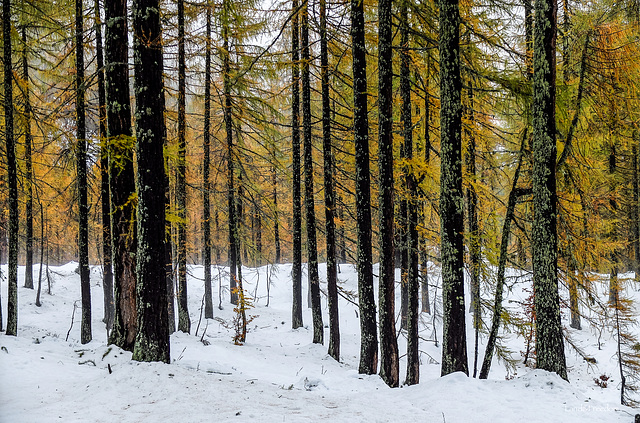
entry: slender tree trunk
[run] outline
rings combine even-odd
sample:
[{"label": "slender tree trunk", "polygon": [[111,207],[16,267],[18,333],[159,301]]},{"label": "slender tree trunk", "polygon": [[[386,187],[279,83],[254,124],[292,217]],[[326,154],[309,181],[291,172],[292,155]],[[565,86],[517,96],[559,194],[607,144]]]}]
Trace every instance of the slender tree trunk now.
[{"label": "slender tree trunk", "polygon": [[327,283],[329,314],[330,336],[328,352],[336,361],[340,361],[340,339],[337,282],[335,211],[334,176],[334,168],[331,132],[331,105],[329,81],[329,69],[326,18],[326,0],[320,0],[321,81],[322,89],[322,115],[324,174],[326,245],[327,257]]},{"label": "slender tree trunk", "polygon": [[165,132],[163,115],[164,109],[162,39],[160,20],[160,6],[158,0],[134,0],[132,10],[134,33],[134,63],[135,75],[134,84],[136,96],[136,151],[138,175],[137,183],[138,201],[137,215],[138,237],[136,258],[137,284],[137,324],[138,328],[133,355],[133,360],[170,362],[170,353],[167,302],[167,289],[165,275],[165,175],[163,151]]},{"label": "slender tree trunk", "polygon": [[[407,205],[407,256],[408,260],[407,267],[407,362],[406,384],[411,385],[419,383],[419,338],[418,334],[419,312],[419,276],[418,272],[419,254],[417,223],[418,219],[417,182],[411,168],[405,167],[405,181],[408,196]],[[402,102],[402,122],[405,157],[407,161],[413,161],[413,130],[411,96],[411,59],[409,55],[409,29],[407,2],[403,1],[400,6],[401,58],[401,72],[400,86]]]},{"label": "slender tree trunk", "polygon": [[132,200],[135,194],[134,155],[134,143],[131,126],[131,113],[129,89],[127,4],[125,0],[105,1],[105,72],[107,111],[109,166],[109,183],[111,206],[111,227],[113,262],[115,314],[109,342],[129,351],[133,350],[137,328],[136,305],[136,270],[135,266],[136,242],[135,204]]},{"label": "slender tree trunk", "polygon": [[324,344],[324,328],[322,315],[318,268],[315,211],[313,165],[313,153],[311,111],[310,60],[308,4],[306,1],[302,7],[300,16],[302,64],[301,70],[302,90],[303,130],[304,158],[305,203],[306,213],[308,268],[309,285],[311,296],[312,317],[314,330],[313,343]]},{"label": "slender tree trunk", "polygon": [[573,258],[569,257],[570,264],[568,267],[567,278],[567,282],[569,290],[570,309],[571,315],[571,322],[570,327],[575,328],[573,329],[581,330],[581,320],[579,310],[579,305],[578,282],[576,275],[576,271]]},{"label": "slender tree trunk", "polygon": [[90,284],[90,274],[88,258],[88,210],[87,187],[87,174],[86,161],[87,149],[85,115],[85,95],[84,66],[83,21],[83,0],[76,0],[75,32],[76,52],[76,118],[77,126],[76,130],[77,146],[76,150],[77,170],[79,223],[78,242],[80,275],[81,279],[82,312],[81,329],[81,344],[89,343],[92,337],[91,330],[91,307]]},{"label": "slender tree trunk", "polygon": [[373,374],[377,373],[378,346],[372,264],[372,241],[370,193],[370,171],[367,96],[366,53],[363,0],[351,0],[351,28],[353,63],[354,123],[354,134],[356,177],[356,184],[355,188],[357,216],[357,263],[361,345],[360,354],[359,373],[366,374]]},{"label": "slender tree trunk", "polygon": [[394,179],[393,175],[392,90],[392,23],[391,0],[380,0],[378,8],[379,30],[378,53],[379,95],[378,100],[379,106],[379,197],[380,247],[379,306],[380,346],[380,376],[391,387],[397,387],[399,383],[399,359],[398,348],[395,330],[395,275],[394,252]]},{"label": "slender tree trunk", "polygon": [[[277,188],[277,172],[275,164],[272,168],[273,199],[274,211],[274,236],[275,254],[274,263],[279,264],[281,260],[281,253],[279,221],[278,201]],[[274,145],[274,159],[275,157],[275,143]]]},{"label": "slender tree trunk", "polygon": [[6,335],[17,336],[18,308],[17,281],[18,259],[18,237],[19,227],[17,171],[17,162],[15,149],[13,107],[12,63],[11,28],[11,13],[10,0],[3,0],[3,50],[4,96],[5,132],[9,194],[9,247],[8,270],[8,298]]},{"label": "slender tree trunk", "polygon": [[25,142],[25,186],[26,190],[25,209],[25,215],[26,231],[25,244],[26,248],[25,255],[25,281],[24,286],[30,289],[34,289],[33,278],[33,176],[32,150],[33,140],[31,132],[31,116],[30,91],[29,69],[27,53],[27,41],[26,24],[21,28],[23,48],[22,53],[22,61],[24,86],[23,91],[24,98]]},{"label": "slender tree trunk", "polygon": [[302,309],[302,222],[301,199],[301,173],[300,150],[299,113],[300,106],[299,87],[300,80],[299,67],[299,18],[298,11],[299,5],[298,0],[292,0],[292,11],[293,15],[292,22],[292,167],[293,177],[292,181],[293,223],[293,239],[292,290],[293,297],[292,308],[292,328],[295,329],[303,326]]},{"label": "slender tree trunk", "polygon": [[186,248],[187,239],[186,228],[186,124],[186,83],[184,11],[184,0],[178,0],[178,12],[178,123],[178,157],[176,187],[176,209],[178,217],[177,229],[178,233],[178,330],[189,334],[191,324],[188,309],[187,289]]},{"label": "slender tree trunk", "polygon": [[204,154],[203,161],[203,241],[204,273],[205,307],[204,313],[206,318],[213,318],[213,307],[211,277],[211,227],[210,204],[210,192],[211,188],[210,177],[210,151],[211,147],[210,143],[211,121],[210,117],[211,101],[211,5],[207,3],[206,10],[206,30],[205,63],[205,81],[204,104],[204,122],[203,145]]},{"label": "slender tree trunk", "polygon": [[107,131],[107,121],[105,79],[102,36],[102,23],[100,15],[100,7],[99,0],[94,0],[95,22],[97,70],[99,127],[100,149],[101,201],[102,231],[103,273],[104,322],[108,332],[113,327],[114,312],[113,275],[112,269],[111,218],[109,180],[109,173]]},{"label": "slender tree trunk", "polygon": [[640,184],[638,168],[638,146],[640,139],[639,131],[636,128],[633,133],[633,138],[632,157],[633,163],[632,167],[633,171],[633,208],[632,206],[633,237],[634,259],[633,263],[636,281],[640,279],[640,199]]},{"label": "slender tree trunk", "polygon": [[460,20],[458,0],[440,0],[440,39],[439,43],[440,57],[441,129],[441,189],[440,194],[441,244],[443,291],[443,335],[442,376],[459,370],[468,375],[465,318],[463,251],[463,234],[464,230],[461,155],[461,116],[462,112],[459,46],[459,26]]},{"label": "slender tree trunk", "polygon": [[[424,79],[424,90],[425,94],[424,103],[425,112],[424,117],[424,160],[426,165],[429,165],[431,145],[430,132],[430,126],[431,106],[429,98],[429,87],[431,68],[430,56],[428,59],[427,73]],[[422,301],[421,308],[422,312],[431,313],[430,304],[428,280],[428,260],[426,238],[422,236],[420,256],[421,254],[421,283]],[[426,206],[423,202],[422,212],[424,221],[426,213]]]},{"label": "slender tree trunk", "polygon": [[535,5],[533,101],[533,192],[534,218],[532,230],[533,281],[535,297],[536,329],[536,346],[537,368],[555,372],[566,380],[567,376],[560,312],[557,275],[557,249],[556,206],[557,202],[556,185],[556,150],[555,91],[556,18],[557,6],[556,1],[548,0],[536,0]]},{"label": "slender tree trunk", "polygon": [[[40,224],[41,228],[40,241],[40,255],[39,272],[38,285],[35,304],[39,307],[42,305],[40,300],[42,287],[42,280],[43,266],[45,245],[44,240],[44,215],[43,206],[41,202],[39,202],[40,210]],[[1,329],[1,314],[0,316],[0,331]]]}]

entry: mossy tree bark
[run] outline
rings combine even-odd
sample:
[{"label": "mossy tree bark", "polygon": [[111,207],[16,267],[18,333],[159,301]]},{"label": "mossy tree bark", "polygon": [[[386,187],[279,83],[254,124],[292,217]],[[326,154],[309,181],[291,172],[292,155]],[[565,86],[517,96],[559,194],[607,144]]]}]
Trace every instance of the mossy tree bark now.
[{"label": "mossy tree bark", "polygon": [[75,83],[76,93],[76,139],[77,143],[76,152],[76,162],[78,193],[78,215],[79,223],[78,242],[79,264],[81,283],[82,316],[81,321],[81,343],[85,344],[91,341],[91,309],[90,276],[88,249],[88,210],[87,187],[87,170],[86,165],[87,151],[85,105],[84,55],[83,26],[84,12],[82,0],[76,0],[75,31],[76,75]]},{"label": "mossy tree bark", "polygon": [[463,246],[463,236],[464,230],[461,155],[461,116],[462,112],[459,46],[459,28],[460,20],[458,0],[440,0],[440,30],[439,49],[440,53],[441,139],[441,178],[440,201],[442,273],[443,283],[443,329],[442,376],[460,370],[468,375],[465,317]]},{"label": "mossy tree bark", "polygon": [[366,61],[366,54],[363,0],[351,0],[351,29],[353,65],[354,123],[355,165],[356,169],[355,193],[356,199],[357,251],[358,293],[359,299],[361,345],[360,354],[359,373],[366,374],[373,374],[377,373],[378,345],[372,264],[372,235],[371,222],[369,148]]},{"label": "mossy tree bark", "polygon": [[535,5],[534,49],[533,62],[534,69],[533,80],[533,194],[534,218],[532,230],[533,281],[535,297],[534,301],[536,317],[536,355],[538,368],[556,373],[566,380],[567,376],[560,312],[557,273],[557,231],[556,156],[555,87],[556,65],[556,27],[557,3],[552,0],[536,0]]},{"label": "mossy tree bark", "polygon": [[134,0],[132,11],[134,31],[134,64],[135,75],[134,84],[136,96],[136,151],[138,175],[137,182],[138,201],[137,216],[138,237],[136,258],[137,282],[137,321],[138,327],[132,359],[140,361],[160,361],[168,363],[170,359],[170,352],[165,271],[165,175],[163,150],[165,133],[163,114],[164,110],[162,37],[160,22],[160,8],[158,0]]},{"label": "mossy tree bark", "polygon": [[133,350],[135,340],[137,323],[136,310],[136,270],[135,266],[136,242],[136,210],[134,202],[135,193],[135,180],[133,159],[135,146],[132,134],[130,96],[129,92],[127,4],[125,0],[105,1],[105,71],[109,165],[109,183],[111,206],[111,227],[113,262],[115,311],[113,329],[110,335],[109,342],[129,351]]},{"label": "mossy tree bark", "polygon": [[296,329],[303,325],[302,311],[302,227],[301,194],[301,170],[299,121],[300,99],[299,89],[300,79],[299,67],[300,63],[299,38],[299,17],[298,13],[299,5],[298,0],[292,0],[292,7],[292,81],[292,169],[293,175],[292,179],[293,225],[293,236],[292,293],[293,297],[292,308],[292,328]]}]

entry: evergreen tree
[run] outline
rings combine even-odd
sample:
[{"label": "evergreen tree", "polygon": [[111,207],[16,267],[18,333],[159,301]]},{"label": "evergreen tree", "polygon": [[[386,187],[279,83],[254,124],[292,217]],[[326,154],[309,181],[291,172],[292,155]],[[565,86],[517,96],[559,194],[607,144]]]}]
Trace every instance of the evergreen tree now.
[{"label": "evergreen tree", "polygon": [[567,375],[560,312],[557,273],[557,223],[556,162],[555,82],[556,72],[556,27],[557,3],[551,0],[536,0],[535,7],[533,74],[533,194],[534,216],[532,231],[533,281],[535,297],[536,331],[536,360],[538,368],[554,372],[567,380]]},{"label": "evergreen tree", "polygon": [[137,331],[133,355],[133,360],[144,361],[162,361],[169,364],[170,353],[165,271],[165,182],[163,148],[165,132],[163,114],[164,110],[162,37],[160,21],[160,6],[158,0],[134,0],[132,10],[134,33],[134,64],[135,74],[134,85],[136,96],[136,127],[137,187],[138,199],[137,216],[138,238],[136,256],[137,286]]},{"label": "evergreen tree", "polygon": [[463,245],[463,203],[461,157],[461,91],[459,37],[460,14],[457,0],[440,0],[440,36],[439,41],[440,63],[440,86],[441,108],[440,114],[441,130],[441,177],[440,200],[442,271],[443,285],[443,334],[442,365],[441,372],[443,376],[458,370],[468,374],[465,319]]}]

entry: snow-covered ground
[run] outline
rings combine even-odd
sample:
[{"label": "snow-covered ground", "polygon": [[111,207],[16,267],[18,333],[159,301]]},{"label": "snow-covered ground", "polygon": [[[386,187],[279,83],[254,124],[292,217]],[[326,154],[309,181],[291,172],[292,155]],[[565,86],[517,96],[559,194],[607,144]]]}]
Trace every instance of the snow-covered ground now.
[{"label": "snow-covered ground", "polygon": [[[566,347],[570,384],[549,373],[518,365],[514,373],[494,359],[490,379],[481,381],[458,373],[440,377],[441,321],[423,313],[421,324],[421,360],[419,385],[390,390],[379,377],[358,375],[359,327],[356,305],[340,299],[341,363],[327,356],[326,346],[312,344],[311,312],[306,307],[304,313],[305,328],[291,330],[291,264],[243,270],[246,291],[256,298],[246,344],[238,347],[232,342],[233,332],[217,319],[231,322],[234,307],[228,303],[228,289],[223,289],[223,310],[214,309],[216,319],[202,320],[196,335],[203,295],[202,266],[191,266],[188,287],[192,334],[176,333],[171,336],[171,364],[133,362],[130,353],[106,344],[100,267],[92,267],[93,342],[80,345],[80,309],[76,310],[75,322],[70,330],[74,303],[80,304],[80,285],[75,262],[64,266],[52,268],[52,296],[43,287],[42,307],[35,307],[35,291],[19,287],[19,337],[0,335],[0,422],[203,422],[207,421],[266,422],[519,422],[633,422],[635,410],[619,405],[619,377],[615,355],[615,338],[610,330],[600,331],[583,320],[583,331],[570,330],[575,343],[598,363],[590,365],[570,347]],[[342,265],[339,277],[344,290],[358,291],[354,266]],[[512,333],[505,343],[519,362],[526,341]],[[516,284],[506,306],[516,307],[528,282]],[[214,302],[217,306],[219,276],[226,282],[223,268],[214,268]],[[473,355],[473,333],[470,315],[467,323],[470,367]],[[401,381],[405,372],[405,339],[400,334]],[[7,277],[2,280],[2,306],[6,325]],[[609,376],[606,389],[595,384],[594,378]],[[640,296],[631,286],[628,291],[639,303]],[[324,318],[328,325],[326,300],[323,296]],[[271,282],[269,306],[267,302],[267,281]],[[19,286],[23,285],[23,267],[19,270]],[[480,362],[485,349],[481,339]],[[566,311],[562,322],[568,326]],[[6,264],[1,271],[6,276]]]}]

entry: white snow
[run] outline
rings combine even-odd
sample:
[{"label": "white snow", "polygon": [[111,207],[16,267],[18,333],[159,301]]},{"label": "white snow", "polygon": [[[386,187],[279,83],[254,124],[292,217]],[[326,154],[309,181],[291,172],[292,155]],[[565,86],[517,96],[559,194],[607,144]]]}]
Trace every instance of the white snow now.
[{"label": "white snow", "polygon": [[[75,262],[51,269],[53,277],[52,296],[43,285],[42,307],[35,307],[35,290],[22,288],[24,268],[19,269],[19,314],[17,338],[0,334],[0,422],[203,422],[207,421],[262,422],[483,422],[632,422],[636,410],[619,405],[619,377],[615,355],[615,338],[609,329],[601,333],[583,319],[583,331],[570,330],[572,338],[584,351],[597,359],[597,364],[587,364],[570,346],[566,347],[570,384],[553,374],[518,365],[515,376],[494,358],[490,380],[479,380],[457,373],[440,378],[441,341],[433,342],[434,336],[441,337],[441,321],[428,315],[422,314],[420,384],[390,390],[377,375],[368,376],[357,374],[359,355],[359,325],[356,305],[340,299],[341,363],[328,356],[326,346],[312,344],[311,309],[304,308],[304,328],[291,330],[291,264],[243,270],[246,291],[256,298],[246,344],[238,347],[232,342],[233,332],[216,319],[202,320],[196,335],[203,293],[202,266],[189,267],[189,309],[192,321],[192,334],[176,333],[171,336],[171,364],[133,362],[130,353],[106,344],[100,267],[92,267],[93,342],[80,344],[80,309],[76,310],[74,324],[66,341],[75,301],[80,306],[80,284]],[[213,268],[214,306],[218,304],[218,274],[223,276],[223,310],[214,309],[214,316],[230,323],[234,308],[229,302],[224,268]],[[339,278],[344,289],[358,292],[354,266],[342,265]],[[511,333],[505,342],[520,362],[525,340]],[[505,306],[515,309],[527,282],[524,278],[505,301]],[[473,334],[470,314],[467,324],[470,368],[473,364]],[[2,268],[2,307],[6,326],[6,264]],[[400,334],[401,376],[404,380],[406,341]],[[607,388],[598,387],[593,380],[603,374],[610,377]],[[272,271],[269,307],[266,296],[267,271]],[[638,303],[640,296],[631,284],[627,289]],[[323,296],[324,322],[328,326],[326,300]],[[568,311],[564,311],[563,324],[568,327]],[[207,345],[200,341],[205,328]],[[306,300],[306,272],[303,296]],[[325,328],[326,344],[330,332]],[[321,279],[326,273],[321,264]],[[479,362],[485,348],[481,345]],[[37,264],[33,274],[37,282]]]}]

